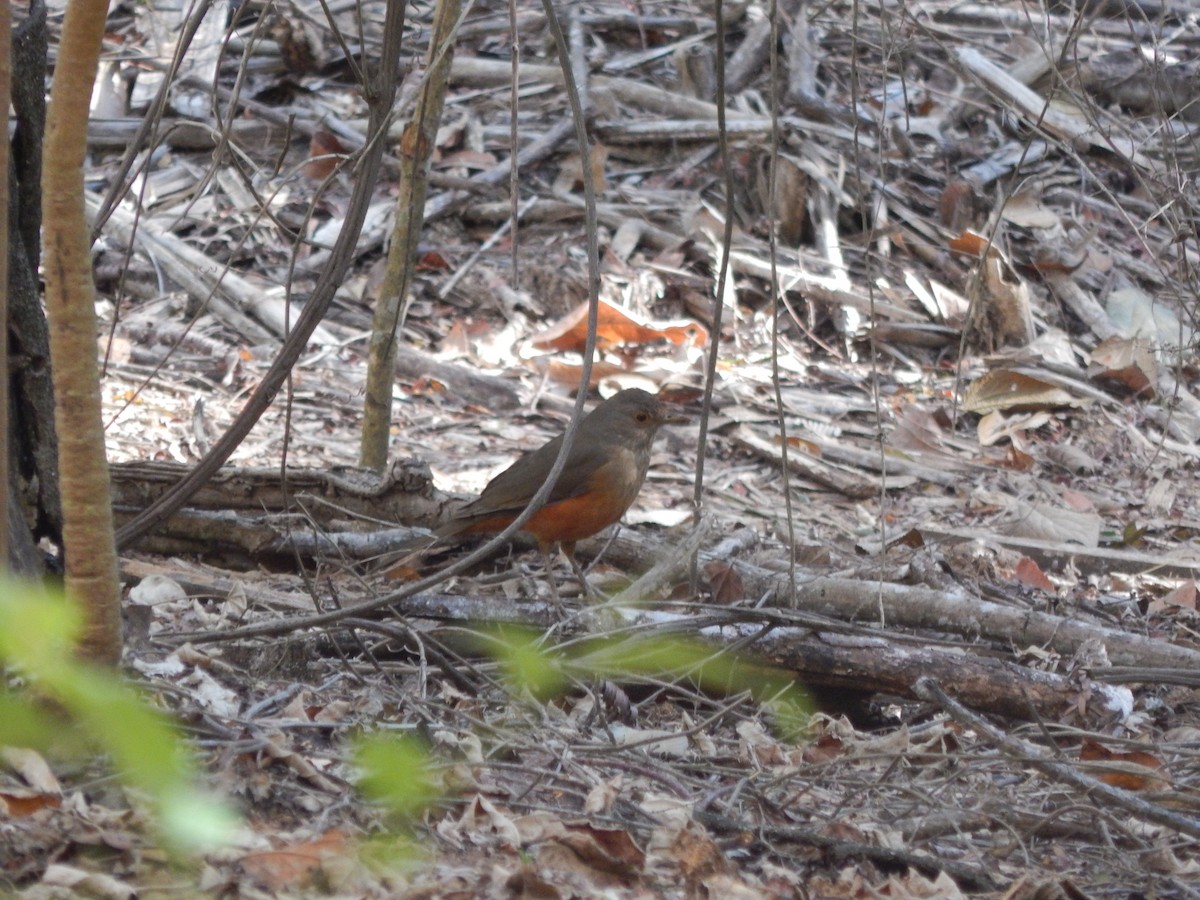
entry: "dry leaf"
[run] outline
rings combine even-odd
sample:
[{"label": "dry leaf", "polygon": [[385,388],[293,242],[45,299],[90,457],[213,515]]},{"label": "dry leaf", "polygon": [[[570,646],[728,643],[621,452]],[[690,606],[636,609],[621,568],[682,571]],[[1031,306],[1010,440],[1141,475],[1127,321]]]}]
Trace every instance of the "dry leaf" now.
[{"label": "dry leaf", "polygon": [[974,341],[990,349],[1011,345],[1021,347],[1028,345],[1036,337],[1032,315],[1029,286],[1012,265],[1000,248],[994,245],[988,247],[980,266],[982,278],[972,282],[975,287],[972,297],[971,316],[969,325]]},{"label": "dry leaf", "polygon": [[969,180],[960,178],[949,182],[941,194],[938,204],[938,213],[941,223],[948,229],[961,231],[973,225],[983,206],[978,193],[978,186]]},{"label": "dry leaf", "polygon": [[645,862],[645,854],[636,844],[626,830],[617,828],[602,828],[585,822],[567,824],[565,833],[557,838],[559,842],[571,848],[580,859],[596,869],[614,874],[629,875],[640,872]]},{"label": "dry leaf", "polygon": [[997,410],[1029,411],[1067,407],[1083,407],[1086,403],[1064,389],[1047,381],[1017,371],[998,369],[989,372],[968,386],[963,399],[963,409],[968,412],[985,413]]},{"label": "dry leaf", "polygon": [[315,840],[302,842],[267,851],[251,852],[241,859],[241,868],[257,882],[272,890],[308,886],[326,861],[347,854],[347,845],[345,837],[340,831],[330,830]]},{"label": "dry leaf", "polygon": [[805,745],[802,752],[802,759],[805,763],[814,764],[826,763],[841,757],[845,752],[845,745],[842,739],[836,736],[828,734],[821,734],[816,741]]},{"label": "dry leaf", "polygon": [[303,166],[303,174],[316,181],[323,181],[331,176],[343,160],[347,158],[348,152],[339,139],[331,133],[323,130],[317,130],[310,140],[309,159]]},{"label": "dry leaf", "polygon": [[926,453],[944,453],[943,436],[946,430],[942,423],[934,413],[924,410],[913,404],[907,404],[895,413],[895,426],[888,440],[889,445],[898,449]]},{"label": "dry leaf", "polygon": [[977,436],[981,446],[993,446],[1001,440],[1014,437],[1028,431],[1035,430],[1050,422],[1050,414],[1043,412],[1023,413],[1007,416],[997,410],[993,410],[982,417],[977,426]]},{"label": "dry leaf", "polygon": [[48,808],[60,808],[62,804],[62,799],[60,795],[28,790],[8,788],[0,791],[0,818],[9,818],[13,819],[29,816]]},{"label": "dry leaf", "polygon": [[1148,612],[1157,614],[1161,614],[1170,609],[1185,609],[1196,610],[1198,590],[1195,581],[1188,578],[1164,596],[1152,600],[1148,606]]},{"label": "dry leaf", "polygon": [[722,561],[712,561],[704,565],[704,572],[714,602],[719,604],[728,605],[739,602],[744,599],[744,585],[734,566],[730,563]]},{"label": "dry leaf", "polygon": [[1075,543],[1091,548],[1098,547],[1101,524],[1101,518],[1093,513],[1081,513],[1041,503],[1015,504],[1016,518],[1005,525],[1002,532],[1008,535],[1061,543]]},{"label": "dry leaf", "polygon": [[643,223],[635,219],[626,219],[620,225],[610,241],[609,250],[622,261],[627,261],[633,253],[641,239],[644,228]]},{"label": "dry leaf", "polygon": [[1060,216],[1042,205],[1040,191],[1024,191],[1009,198],[1001,211],[1001,217],[1012,224],[1029,228],[1050,229],[1060,224]]},{"label": "dry leaf", "polygon": [[1079,755],[1080,761],[1112,764],[1094,775],[1097,779],[1108,785],[1132,791],[1161,790],[1169,785],[1169,781],[1163,777],[1165,766],[1161,759],[1149,753],[1141,751],[1122,752],[1114,751],[1090,739],[1084,739]]},{"label": "dry leaf", "polygon": [[1035,562],[1027,557],[1022,556],[1015,568],[1013,574],[1013,582],[1052,594],[1056,591],[1054,585]]},{"label": "dry leaf", "polygon": [[1046,447],[1044,453],[1047,460],[1070,472],[1081,474],[1088,474],[1100,471],[1102,463],[1074,445],[1059,444]]},{"label": "dry leaf", "polygon": [[29,787],[48,794],[61,794],[61,786],[53,772],[41,754],[32,749],[6,746],[0,748],[0,757],[12,770],[16,772]]},{"label": "dry leaf", "polygon": [[1004,458],[1001,463],[1002,467],[1014,471],[1028,472],[1033,470],[1036,464],[1036,460],[1031,455],[1026,453],[1022,450],[1014,443],[1007,448]]},{"label": "dry leaf", "polygon": [[489,800],[481,795],[477,794],[467,803],[458,819],[452,819],[448,816],[439,822],[436,829],[439,835],[458,846],[465,840],[477,845],[499,842],[515,847],[521,846],[521,835],[512,817],[498,808]]},{"label": "dry leaf", "polygon": [[[633,314],[601,299],[598,312],[597,346],[601,348],[644,344],[664,340],[674,344],[701,347],[707,344],[708,331],[698,323],[690,320],[652,323],[642,321]],[[551,327],[530,339],[529,344],[536,349],[581,352],[586,345],[588,304],[584,302]]]},{"label": "dry leaf", "polygon": [[721,848],[698,823],[690,822],[677,833],[668,850],[669,857],[675,862],[687,883],[692,884],[698,880],[712,874],[729,871],[730,864]]},{"label": "dry leaf", "polygon": [[1134,396],[1153,398],[1158,375],[1156,358],[1150,343],[1142,338],[1110,337],[1094,349],[1090,355],[1092,363],[1087,372],[1092,378],[1122,387]]},{"label": "dry leaf", "polygon": [[585,798],[583,811],[590,815],[607,814],[618,797],[624,780],[621,775],[616,775],[603,781],[592,789]]},{"label": "dry leaf", "polygon": [[436,168],[440,170],[451,168],[461,168],[480,171],[488,171],[496,166],[497,160],[494,154],[470,149],[462,149],[440,156]]},{"label": "dry leaf", "polygon": [[618,746],[636,744],[641,751],[676,758],[685,757],[689,752],[689,742],[687,736],[663,729],[632,728],[619,723],[611,725],[612,736]]},{"label": "dry leaf", "polygon": [[[582,190],[583,182],[581,157],[576,153],[564,159],[554,183],[553,188],[556,193],[566,194]],[[596,194],[603,193],[607,188],[605,174],[608,152],[606,147],[598,143],[591,146],[590,159],[591,173]]]},{"label": "dry leaf", "polygon": [[1096,504],[1087,495],[1069,488],[1064,487],[1060,489],[1060,497],[1071,509],[1084,512],[1094,512],[1096,509]]},{"label": "dry leaf", "polygon": [[[551,380],[572,390],[579,388],[583,368],[580,364],[543,356],[530,361],[534,369],[545,374]],[[588,387],[594,389],[605,379],[614,378],[625,374],[626,370],[617,364],[601,360],[594,360]],[[652,383],[649,388],[653,390]]]},{"label": "dry leaf", "polygon": [[187,599],[187,593],[178,582],[165,575],[157,573],[151,573],[129,590],[128,597],[129,602],[137,605],[154,606]]},{"label": "dry leaf", "polygon": [[965,230],[949,241],[950,249],[963,254],[982,257],[989,245],[989,241],[983,236],[969,230]]}]

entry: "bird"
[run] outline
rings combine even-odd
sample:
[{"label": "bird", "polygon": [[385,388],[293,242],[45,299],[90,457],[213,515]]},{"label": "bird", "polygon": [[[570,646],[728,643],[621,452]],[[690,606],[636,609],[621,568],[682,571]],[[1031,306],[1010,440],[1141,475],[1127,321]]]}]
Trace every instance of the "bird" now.
[{"label": "bird", "polygon": [[[550,574],[552,554],[556,546],[561,548],[586,594],[593,592],[575,557],[576,543],[616,523],[634,502],[647,475],[653,443],[661,425],[687,423],[686,417],[675,414],[654,395],[642,389],[632,388],[620,391],[594,408],[580,423],[564,467],[545,504],[524,524],[522,530],[537,540],[556,599],[558,591]],[[513,523],[545,481],[562,447],[563,434],[526,453],[490,481],[478,497],[458,509],[435,533],[440,538],[496,532]]]}]

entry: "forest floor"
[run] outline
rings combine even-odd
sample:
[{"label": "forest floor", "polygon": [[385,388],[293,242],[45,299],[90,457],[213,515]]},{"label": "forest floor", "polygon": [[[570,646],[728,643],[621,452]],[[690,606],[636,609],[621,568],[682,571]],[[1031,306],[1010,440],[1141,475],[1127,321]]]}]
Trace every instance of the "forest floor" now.
[{"label": "forest floor", "polygon": [[[1200,409],[1193,332],[1200,291],[1200,185],[1193,99],[1200,31],[1190,5],[989,3],[783,4],[777,80],[771,81],[770,26],[759,3],[725,10],[729,187],[716,130],[716,23],[707,4],[561,7],[587,90],[599,206],[601,328],[592,397],[635,386],[661,392],[691,419],[662,429],[643,491],[619,527],[579,546],[603,599],[581,598],[560,560],[558,606],[538,553],[524,543],[413,597],[404,587],[464,555],[451,545],[416,563],[395,548],[363,560],[318,544],[238,542],[243,531],[318,534],[432,526],[451,504],[566,427],[579,378],[580,316],[589,293],[582,171],[543,7],[517,6],[522,79],[516,128],[523,148],[547,138],[548,153],[520,169],[515,251],[507,178],[480,181],[509,158],[512,111],[509,13],[498,5],[473,5],[460,26],[395,389],[391,459],[413,462],[423,513],[407,520],[334,506],[329,494],[297,489],[270,511],[220,488],[209,505],[242,516],[224,534],[176,519],[123,553],[129,674],[184,727],[202,761],[205,782],[242,816],[228,844],[181,869],[164,861],[153,831],[99,768],[60,774],[61,801],[5,821],[3,878],[22,897],[91,891],[116,896],[700,897],[1193,897],[1200,894],[1200,625],[1197,598]],[[320,4],[299,0],[231,23],[210,12],[124,197],[103,226],[96,260],[109,449],[118,479],[197,463],[241,411],[327,265],[356,174],[338,162],[365,146],[366,106]],[[238,469],[343,471],[358,461],[370,328],[396,205],[397,126],[349,272],[282,392],[229,460]],[[86,184],[99,197],[114,189],[130,125],[140,123],[177,34],[168,9],[114,7]],[[426,762],[396,776],[400,785],[428,778],[432,797],[403,822],[363,795],[355,742],[379,734],[420,739]],[[382,4],[365,2],[361,37],[350,5],[330,9],[349,46],[379,47]],[[432,10],[409,10],[406,67],[426,53]],[[175,127],[185,118],[224,126],[230,140],[213,151],[210,131]],[[420,66],[402,84],[398,120],[411,113]],[[772,96],[779,96],[779,153],[772,164]],[[136,208],[142,237],[121,230]]]}]

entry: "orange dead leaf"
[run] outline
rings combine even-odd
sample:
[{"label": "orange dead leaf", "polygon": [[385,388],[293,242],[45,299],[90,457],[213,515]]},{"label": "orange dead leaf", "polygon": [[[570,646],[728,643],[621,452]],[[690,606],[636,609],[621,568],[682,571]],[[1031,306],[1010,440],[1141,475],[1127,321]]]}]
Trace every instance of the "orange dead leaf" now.
[{"label": "orange dead leaf", "polygon": [[18,818],[28,816],[47,808],[60,808],[62,800],[59,795],[44,792],[9,790],[0,792],[0,810],[5,818]]},{"label": "orange dead leaf", "polygon": [[340,831],[330,831],[315,840],[276,849],[247,854],[241,861],[242,869],[259,883],[273,890],[303,886],[309,884],[320,867],[326,862],[344,855],[347,850],[345,837]]},{"label": "orange dead leaf", "polygon": [[417,261],[417,267],[418,271],[447,271],[452,267],[448,259],[438,251],[434,250],[425,250],[419,257]]},{"label": "orange dead leaf", "polygon": [[1078,259],[1073,261],[1046,254],[1039,254],[1029,261],[1032,268],[1043,275],[1054,274],[1070,274],[1081,266],[1087,255],[1081,255]]},{"label": "orange dead leaf", "polygon": [[[798,449],[810,456],[820,458],[823,454],[822,447],[818,444],[812,441],[794,436],[789,436],[787,440],[789,448]],[[775,441],[779,443],[778,436]]]},{"label": "orange dead leaf", "polygon": [[421,577],[422,573],[409,565],[399,564],[388,569],[383,573],[385,580],[407,582],[414,581]]},{"label": "orange dead leaf", "polygon": [[697,823],[689,822],[678,832],[667,851],[668,856],[676,863],[687,884],[695,884],[697,880],[714,873],[728,871],[729,863],[721,849],[705,831]]},{"label": "orange dead leaf", "polygon": [[444,396],[448,392],[445,383],[429,376],[421,376],[412,382],[409,388],[410,393],[416,396]]},{"label": "orange dead leaf", "polygon": [[[663,340],[679,345],[703,346],[708,340],[707,330],[697,322],[666,322],[651,324],[640,321],[631,314],[605,301],[600,301],[598,315],[597,342],[600,347],[643,344]],[[530,340],[530,345],[538,349],[581,352],[586,344],[588,305],[584,302],[553,326]]]},{"label": "orange dead leaf", "polygon": [[665,403],[680,406],[686,406],[699,401],[703,396],[704,392],[702,388],[676,384],[662,386],[657,395],[659,400]]},{"label": "orange dead leaf", "polygon": [[923,535],[919,529],[915,528],[911,528],[900,537],[891,543],[889,547],[900,545],[915,549],[918,549],[925,546]]},{"label": "orange dead leaf", "polygon": [[1132,791],[1140,791],[1165,788],[1169,782],[1163,775],[1164,764],[1160,758],[1143,751],[1120,752],[1112,750],[1091,739],[1085,739],[1081,745],[1079,757],[1081,761],[1113,764],[1114,768],[1096,773],[1097,779],[1108,785]]},{"label": "orange dead leaf", "polygon": [[346,158],[347,150],[337,137],[328,131],[318,130],[313,135],[310,142],[309,159],[303,166],[303,173],[308,177],[322,182],[333,174],[341,160]]},{"label": "orange dead leaf", "polygon": [[[573,155],[563,161],[554,185],[556,190],[566,193],[582,190],[583,180],[581,156]],[[594,144],[589,155],[591,173],[595,190],[599,193],[607,189],[605,174],[608,155],[607,147],[600,144]]]},{"label": "orange dead leaf", "polygon": [[1027,557],[1021,557],[1013,572],[1013,581],[1018,584],[1052,593],[1056,592],[1053,584],[1035,562]]},{"label": "orange dead leaf", "polygon": [[970,230],[966,230],[950,240],[949,245],[952,250],[969,255],[983,257],[989,244],[986,238]]},{"label": "orange dead leaf", "polygon": [[978,205],[977,189],[973,184],[965,179],[958,179],[948,183],[939,199],[938,212],[942,224],[949,228],[960,227],[970,223],[975,216]]}]

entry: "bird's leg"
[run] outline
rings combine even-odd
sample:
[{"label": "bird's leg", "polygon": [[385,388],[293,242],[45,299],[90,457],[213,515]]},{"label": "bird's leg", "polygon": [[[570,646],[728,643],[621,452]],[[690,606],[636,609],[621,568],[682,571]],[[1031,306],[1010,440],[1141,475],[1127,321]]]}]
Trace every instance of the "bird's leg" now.
[{"label": "bird's leg", "polygon": [[553,568],[553,556],[554,552],[557,548],[557,544],[552,542],[543,542],[539,541],[539,548],[543,558],[545,570],[545,577],[551,589],[553,597],[553,601],[556,606],[561,606],[561,599],[558,591]]},{"label": "bird's leg", "polygon": [[587,580],[584,573],[575,556],[575,542],[563,542],[562,547],[563,553],[568,560],[579,582],[582,593],[585,597],[600,597],[599,593]]}]

